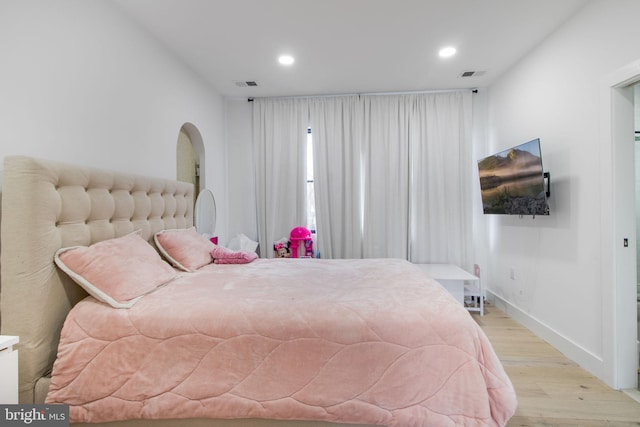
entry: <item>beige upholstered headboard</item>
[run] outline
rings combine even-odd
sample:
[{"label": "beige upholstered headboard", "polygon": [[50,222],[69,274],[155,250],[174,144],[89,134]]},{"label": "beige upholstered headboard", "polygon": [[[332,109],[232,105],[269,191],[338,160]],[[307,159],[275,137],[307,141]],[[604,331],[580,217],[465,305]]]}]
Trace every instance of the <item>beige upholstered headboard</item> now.
[{"label": "beige upholstered headboard", "polygon": [[21,403],[41,403],[50,383],[46,377],[50,372],[56,354],[60,330],[70,308],[87,294],[57,268],[54,262],[54,253],[61,247],[92,244],[99,241],[124,235],[141,228],[143,237],[151,242],[154,233],[163,229],[186,228],[193,226],[193,185],[182,182],[118,173],[19,156],[5,158],[2,197],[1,246],[1,282],[0,307],[2,334],[19,336],[19,374]]}]

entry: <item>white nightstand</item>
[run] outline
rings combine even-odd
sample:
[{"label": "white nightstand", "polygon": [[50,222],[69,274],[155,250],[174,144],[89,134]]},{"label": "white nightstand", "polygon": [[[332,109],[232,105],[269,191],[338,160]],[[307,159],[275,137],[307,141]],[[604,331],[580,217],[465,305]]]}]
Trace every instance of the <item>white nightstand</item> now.
[{"label": "white nightstand", "polygon": [[19,337],[15,336],[10,336],[0,335],[0,377],[3,381],[0,381],[0,404],[18,404],[18,351],[13,348],[19,341]]}]

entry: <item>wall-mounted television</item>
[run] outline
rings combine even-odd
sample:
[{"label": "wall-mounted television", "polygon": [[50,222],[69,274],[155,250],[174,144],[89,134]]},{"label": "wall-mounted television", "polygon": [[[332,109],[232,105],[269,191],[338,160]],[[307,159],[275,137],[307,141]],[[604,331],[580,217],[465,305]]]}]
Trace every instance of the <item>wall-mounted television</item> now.
[{"label": "wall-mounted television", "polygon": [[545,173],[543,169],[540,142],[539,138],[530,141],[481,159],[478,164],[483,210],[485,214],[526,215],[549,215],[548,199],[549,195],[550,177],[549,173]]}]

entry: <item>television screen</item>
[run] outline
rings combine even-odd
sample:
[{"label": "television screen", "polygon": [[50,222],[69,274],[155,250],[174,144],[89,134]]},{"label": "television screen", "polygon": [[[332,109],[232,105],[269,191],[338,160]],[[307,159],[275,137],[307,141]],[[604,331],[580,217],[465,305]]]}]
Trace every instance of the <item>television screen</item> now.
[{"label": "television screen", "polygon": [[547,191],[545,187],[545,175],[543,169],[540,144],[540,140],[536,139],[479,160],[478,165],[483,208],[484,214],[531,215],[548,215],[549,211],[547,199]]}]

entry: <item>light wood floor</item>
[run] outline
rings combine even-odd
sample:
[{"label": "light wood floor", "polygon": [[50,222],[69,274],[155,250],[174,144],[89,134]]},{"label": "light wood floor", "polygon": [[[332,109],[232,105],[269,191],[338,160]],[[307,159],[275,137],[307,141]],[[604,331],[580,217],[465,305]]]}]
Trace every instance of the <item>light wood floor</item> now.
[{"label": "light wood floor", "polygon": [[561,353],[539,338],[495,307],[486,306],[483,318],[476,314],[473,315],[491,341],[509,376],[516,390],[519,404],[516,413],[506,426],[510,427],[531,426],[573,426],[596,427],[640,426],[640,404],[624,393],[612,389],[565,357]]}]

